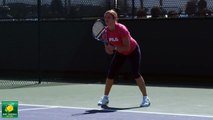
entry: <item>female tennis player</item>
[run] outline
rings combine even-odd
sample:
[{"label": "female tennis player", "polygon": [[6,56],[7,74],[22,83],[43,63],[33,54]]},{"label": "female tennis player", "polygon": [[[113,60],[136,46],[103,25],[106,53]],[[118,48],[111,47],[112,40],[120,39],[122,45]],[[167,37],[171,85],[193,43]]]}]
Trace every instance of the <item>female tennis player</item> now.
[{"label": "female tennis player", "polygon": [[108,41],[109,44],[105,44],[105,49],[106,53],[111,54],[115,53],[114,54],[110,64],[106,80],[104,95],[98,102],[98,105],[101,106],[107,105],[109,102],[109,98],[108,96],[112,87],[115,76],[116,76],[119,69],[127,58],[131,62],[132,66],[133,75],[140,90],[142,94],[142,101],[140,105],[140,107],[147,107],[151,105],[150,100],[147,95],[146,89],[145,82],[143,78],[140,73],[140,67],[141,55],[140,48],[137,42],[131,37],[130,33],[126,27],[122,24],[117,22],[118,17],[117,13],[113,10],[109,10],[104,13],[104,18],[106,25],[106,34],[104,39]]}]

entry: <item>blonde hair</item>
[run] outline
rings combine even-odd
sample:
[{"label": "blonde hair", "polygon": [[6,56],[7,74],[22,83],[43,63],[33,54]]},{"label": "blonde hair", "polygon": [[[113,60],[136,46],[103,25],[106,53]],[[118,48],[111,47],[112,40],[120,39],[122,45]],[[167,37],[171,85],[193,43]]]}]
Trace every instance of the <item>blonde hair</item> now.
[{"label": "blonde hair", "polygon": [[112,9],[111,10],[107,10],[104,14],[105,15],[108,13],[112,15],[113,18],[116,22],[118,19],[118,15],[116,11]]}]

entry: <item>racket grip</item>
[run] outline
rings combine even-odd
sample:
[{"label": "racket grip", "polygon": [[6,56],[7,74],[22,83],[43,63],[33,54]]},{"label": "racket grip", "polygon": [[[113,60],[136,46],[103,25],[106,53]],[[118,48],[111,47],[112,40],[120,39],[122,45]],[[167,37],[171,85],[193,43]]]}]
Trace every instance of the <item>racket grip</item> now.
[{"label": "racket grip", "polygon": [[116,47],[114,47],[114,50],[117,51],[119,49]]},{"label": "racket grip", "polygon": [[108,42],[105,40],[101,39],[100,41],[107,45],[108,45]]}]

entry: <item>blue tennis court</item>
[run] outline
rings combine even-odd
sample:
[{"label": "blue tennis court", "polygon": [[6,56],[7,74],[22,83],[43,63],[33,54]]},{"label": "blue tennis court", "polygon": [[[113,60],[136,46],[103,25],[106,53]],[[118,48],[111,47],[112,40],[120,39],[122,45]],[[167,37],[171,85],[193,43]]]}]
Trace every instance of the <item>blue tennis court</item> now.
[{"label": "blue tennis court", "polygon": [[24,104],[20,104],[19,107],[19,119],[22,120],[86,120],[110,120],[121,120],[119,119],[126,120],[130,120],[128,119],[137,120],[187,120],[212,120],[213,116],[196,115],[184,114],[175,114],[169,113],[151,112],[135,111],[127,110],[118,110],[114,108],[110,109],[110,108],[106,109],[90,108],[72,107],[58,106],[36,105]]}]

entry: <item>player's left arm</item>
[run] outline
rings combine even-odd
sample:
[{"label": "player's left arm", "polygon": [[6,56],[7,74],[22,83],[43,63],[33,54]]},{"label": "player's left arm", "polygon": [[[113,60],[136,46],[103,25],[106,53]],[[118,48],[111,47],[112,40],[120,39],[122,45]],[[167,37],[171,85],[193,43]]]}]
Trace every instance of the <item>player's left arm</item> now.
[{"label": "player's left arm", "polygon": [[130,48],[130,39],[129,41],[130,37],[129,39],[128,35],[126,35],[122,37],[122,44],[123,42],[122,46],[117,46],[119,47],[115,48],[118,52],[124,52],[129,50]]}]

